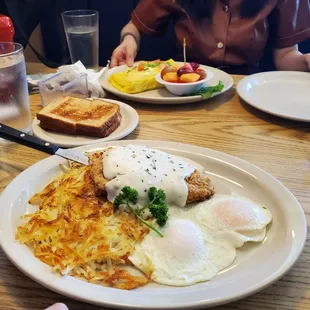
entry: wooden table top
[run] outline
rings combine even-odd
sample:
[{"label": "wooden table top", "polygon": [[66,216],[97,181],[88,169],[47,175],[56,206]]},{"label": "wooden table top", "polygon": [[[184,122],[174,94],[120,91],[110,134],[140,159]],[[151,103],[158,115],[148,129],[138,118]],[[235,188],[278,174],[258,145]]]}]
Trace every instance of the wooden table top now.
[{"label": "wooden table top", "polygon": [[[310,124],[291,121],[266,114],[252,108],[240,100],[234,88],[229,92],[207,102],[178,106],[159,106],[133,103],[129,103],[138,111],[140,118],[140,123],[137,129],[125,139],[152,139],[182,142],[210,148],[236,156],[262,168],[277,178],[292,191],[301,204],[307,216],[308,224],[310,220]],[[310,242],[308,242],[303,253],[297,263],[287,275],[273,285],[259,293],[240,301],[224,306],[216,308],[217,310],[236,309],[310,309]],[[56,302],[65,302],[71,310],[82,309],[97,310],[101,308],[73,300],[50,291],[27,277],[11,264],[0,249],[0,309],[36,309],[41,310]],[[8,185],[10,181],[22,171],[37,162],[47,157],[44,153],[11,143],[0,147],[0,192]],[[52,72],[41,64],[29,64],[27,66],[27,74]],[[40,95],[30,95],[32,117],[41,109]],[[243,76],[233,76],[235,85]]]}]

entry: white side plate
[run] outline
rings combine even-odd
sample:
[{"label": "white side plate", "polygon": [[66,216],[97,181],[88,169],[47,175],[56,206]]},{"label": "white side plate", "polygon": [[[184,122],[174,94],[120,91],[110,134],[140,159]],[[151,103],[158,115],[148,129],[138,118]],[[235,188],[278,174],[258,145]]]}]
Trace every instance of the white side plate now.
[{"label": "white side plate", "polygon": [[103,142],[113,141],[121,139],[125,137],[131,133],[138,126],[139,120],[139,116],[135,109],[128,105],[122,102],[114,100],[108,99],[101,99],[107,102],[118,104],[120,107],[120,111],[122,116],[122,120],[120,126],[106,138],[91,137],[83,136],[76,136],[63,134],[42,129],[39,125],[40,121],[36,118],[34,120],[32,124],[32,129],[34,136],[46,141],[57,145],[61,147],[74,147],[96,143]]},{"label": "white side plate", "polygon": [[237,90],[240,97],[249,104],[254,107],[265,112],[281,117],[294,120],[310,122],[310,74],[301,72],[282,72],[273,72],[261,73],[246,77],[239,82],[237,86]]},{"label": "white side plate", "polygon": [[28,206],[27,201],[35,193],[45,187],[52,177],[60,173],[59,164],[67,162],[57,156],[52,156],[30,167],[13,180],[0,197],[0,242],[3,250],[11,261],[22,271],[34,280],[52,290],[73,298],[102,306],[131,309],[192,309],[223,304],[248,296],[266,287],[280,278],[293,266],[303,249],[307,234],[307,229],[305,215],[297,200],[280,182],[264,171],[244,161],[226,154],[208,149],[189,145],[158,141],[119,141],[110,143],[79,147],[80,151],[88,151],[116,145],[140,144],[166,151],[170,153],[188,158],[202,165],[206,170],[215,186],[216,193],[229,194],[233,193],[247,197],[267,207],[273,213],[273,222],[268,228],[267,236],[263,244],[248,244],[237,251],[237,257],[234,263],[209,282],[201,283],[187,287],[170,287],[158,285],[153,283],[141,288],[130,291],[121,290],[87,283],[71,277],[62,277],[52,272],[50,267],[39,261],[27,247],[22,245],[15,240],[15,232],[21,216],[26,212]]},{"label": "white side plate", "polygon": [[[124,65],[109,70],[105,75],[101,82],[102,87],[107,91],[119,97],[129,100],[139,102],[154,104],[182,104],[198,102],[206,100],[199,96],[186,96],[184,97],[176,96],[169,92],[166,88],[162,88],[144,92],[137,94],[129,94],[123,93],[113,87],[108,78],[111,74],[128,70],[128,67]],[[205,84],[211,86],[216,86],[220,80],[224,83],[224,88],[221,93],[217,93],[212,96],[214,97],[223,93],[230,89],[233,85],[233,80],[231,76],[223,71],[218,69],[201,65],[201,67],[208,71],[211,71],[214,75],[213,79]]]}]

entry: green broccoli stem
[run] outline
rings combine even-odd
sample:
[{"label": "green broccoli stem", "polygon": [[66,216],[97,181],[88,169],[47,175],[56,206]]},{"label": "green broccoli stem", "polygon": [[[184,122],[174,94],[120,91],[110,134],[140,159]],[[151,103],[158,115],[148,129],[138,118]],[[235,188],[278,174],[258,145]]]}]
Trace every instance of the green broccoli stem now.
[{"label": "green broccoli stem", "polygon": [[[132,213],[145,225],[155,232],[161,237],[164,237],[163,233],[155,227],[144,220],[131,206],[128,201],[127,199],[126,204],[127,206]],[[142,211],[144,209],[143,207]],[[141,213],[141,210],[140,211]]]}]

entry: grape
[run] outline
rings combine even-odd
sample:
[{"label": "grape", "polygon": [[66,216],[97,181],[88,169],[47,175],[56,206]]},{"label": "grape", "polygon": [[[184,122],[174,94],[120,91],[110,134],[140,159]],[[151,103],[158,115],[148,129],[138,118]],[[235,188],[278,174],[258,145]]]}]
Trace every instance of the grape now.
[{"label": "grape", "polygon": [[178,69],[177,73],[179,77],[183,75],[183,74],[194,73],[189,69],[184,67],[180,67],[182,68]]},{"label": "grape", "polygon": [[195,62],[191,62],[190,64],[192,67],[194,72],[195,71],[199,68],[200,65],[199,64]]},{"label": "grape", "polygon": [[198,69],[194,72],[200,76],[200,79],[198,80],[202,80],[206,78],[207,76],[206,72],[204,72],[206,71],[202,69]]},{"label": "grape", "polygon": [[166,66],[161,72],[161,78],[163,78],[166,74],[171,72],[175,72],[175,69],[171,66]]},{"label": "grape", "polygon": [[191,70],[192,73],[194,71],[190,63],[187,63],[183,65],[182,68],[186,68]]}]

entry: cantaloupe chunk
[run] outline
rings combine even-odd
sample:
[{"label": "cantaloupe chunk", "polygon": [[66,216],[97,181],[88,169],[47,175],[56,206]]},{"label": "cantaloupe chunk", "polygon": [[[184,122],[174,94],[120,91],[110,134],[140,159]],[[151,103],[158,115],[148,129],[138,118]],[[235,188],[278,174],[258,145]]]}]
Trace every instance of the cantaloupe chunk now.
[{"label": "cantaloupe chunk", "polygon": [[166,82],[170,82],[174,83],[178,82],[179,78],[178,77],[177,72],[168,72],[170,73],[166,73],[163,78]]},{"label": "cantaloupe chunk", "polygon": [[200,75],[195,73],[189,73],[181,75],[180,80],[185,83],[192,83],[198,81],[200,79]]}]

